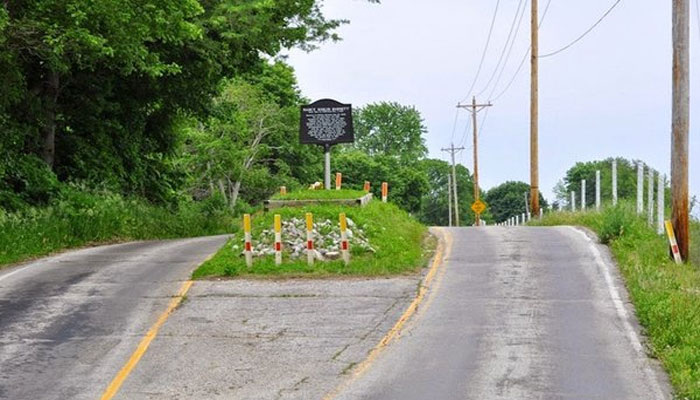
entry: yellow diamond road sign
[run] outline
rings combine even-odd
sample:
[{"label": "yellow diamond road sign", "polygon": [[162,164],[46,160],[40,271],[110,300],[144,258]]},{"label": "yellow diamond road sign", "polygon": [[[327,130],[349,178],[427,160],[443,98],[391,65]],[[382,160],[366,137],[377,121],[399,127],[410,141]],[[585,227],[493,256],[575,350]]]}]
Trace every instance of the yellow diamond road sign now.
[{"label": "yellow diamond road sign", "polygon": [[486,206],[482,201],[478,200],[472,204],[471,208],[476,214],[480,214],[484,212],[486,210]]}]

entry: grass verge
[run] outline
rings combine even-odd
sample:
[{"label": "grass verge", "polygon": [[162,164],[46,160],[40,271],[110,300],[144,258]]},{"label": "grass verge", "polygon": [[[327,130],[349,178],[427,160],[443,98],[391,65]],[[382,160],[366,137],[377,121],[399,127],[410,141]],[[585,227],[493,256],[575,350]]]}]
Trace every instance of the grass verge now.
[{"label": "grass verge", "polygon": [[[599,213],[557,213],[546,216],[542,221],[532,223],[538,225],[576,225],[585,226],[595,231],[603,242],[609,245],[624,278],[639,320],[646,332],[652,354],[660,359],[669,375],[678,399],[700,400],[700,272],[699,265],[677,265],[670,260],[666,238],[657,234],[636,213],[631,204],[622,204]],[[700,226],[696,220],[693,224],[692,246],[697,253],[700,239]]]},{"label": "grass verge", "polygon": [[[231,249],[233,244],[240,244],[241,235],[237,234],[211,259],[198,268],[193,274],[193,278],[220,276],[239,277],[318,277],[343,275],[348,276],[372,276],[395,275],[415,272],[424,266],[430,252],[424,249],[435,245],[424,246],[424,242],[428,240],[427,228],[393,204],[373,201],[364,208],[323,205],[300,208],[286,208],[275,210],[285,220],[295,217],[302,219],[307,211],[313,213],[315,220],[328,219],[336,221],[340,212],[344,212],[357,226],[362,227],[376,253],[366,251],[350,242],[352,259],[349,266],[345,266],[342,261],[317,262],[311,267],[307,265],[306,259],[291,260],[286,256],[282,265],[276,267],[273,256],[256,258],[253,267],[249,270],[239,252]],[[274,212],[257,214],[253,219],[253,240],[265,229],[271,229],[273,225]]]},{"label": "grass verge", "polygon": [[367,194],[366,192],[359,190],[301,190],[290,192],[285,195],[277,194],[272,197],[273,200],[325,200],[348,199],[357,199]]},{"label": "grass verge", "polygon": [[125,198],[114,194],[96,194],[71,189],[62,194],[61,199],[48,207],[40,208],[31,208],[15,213],[5,213],[0,210],[0,267],[53,253],[65,249],[93,244],[146,239],[159,239],[200,236],[224,233],[229,232],[233,218],[217,204],[201,203],[185,203],[178,207],[168,208],[155,206],[142,200]]}]

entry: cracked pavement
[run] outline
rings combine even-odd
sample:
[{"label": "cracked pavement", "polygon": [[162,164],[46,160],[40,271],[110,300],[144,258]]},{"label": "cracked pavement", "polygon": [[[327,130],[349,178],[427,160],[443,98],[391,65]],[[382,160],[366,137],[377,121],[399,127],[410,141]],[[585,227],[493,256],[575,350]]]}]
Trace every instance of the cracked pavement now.
[{"label": "cracked pavement", "polygon": [[391,328],[415,295],[420,276],[383,279],[303,280],[269,281],[260,280],[198,281],[191,289],[184,304],[169,318],[150,348],[115,398],[127,399],[319,399],[345,378],[347,371],[360,362]]}]

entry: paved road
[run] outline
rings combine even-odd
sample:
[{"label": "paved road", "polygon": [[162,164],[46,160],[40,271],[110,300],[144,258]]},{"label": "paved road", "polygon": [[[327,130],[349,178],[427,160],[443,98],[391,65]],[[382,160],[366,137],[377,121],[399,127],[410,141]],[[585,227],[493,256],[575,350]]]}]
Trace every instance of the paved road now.
[{"label": "paved road", "polygon": [[225,236],[184,240],[130,243],[75,251],[17,268],[0,272],[0,399],[97,399],[133,351],[147,330],[167,307],[170,300],[195,267],[224,243]]},{"label": "paved road", "polygon": [[666,378],[647,358],[639,344],[636,324],[625,300],[626,296],[605,249],[593,243],[583,232],[570,228],[491,228],[448,230],[453,240],[450,254],[420,313],[413,319],[400,338],[384,350],[372,365],[359,376],[353,376],[336,399],[422,400],[427,399],[523,400],[534,399],[670,399]]}]

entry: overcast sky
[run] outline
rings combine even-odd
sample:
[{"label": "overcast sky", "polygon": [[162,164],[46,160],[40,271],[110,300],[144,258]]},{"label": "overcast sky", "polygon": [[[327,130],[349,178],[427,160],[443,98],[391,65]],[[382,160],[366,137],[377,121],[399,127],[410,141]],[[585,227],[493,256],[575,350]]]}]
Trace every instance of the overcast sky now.
[{"label": "overcast sky", "polygon": [[[456,132],[453,128],[457,102],[464,100],[476,74],[497,0],[383,0],[379,6],[359,0],[326,0],[324,10],[329,17],[350,19],[351,23],[340,29],[343,42],[326,44],[313,53],[291,52],[289,61],[296,69],[304,96],[314,99],[329,97],[358,106],[378,101],[395,101],[416,107],[422,114],[429,131],[427,141],[431,157],[447,159],[441,148],[449,146],[453,136],[456,145],[464,143],[467,148],[457,159],[471,170],[471,136],[466,134],[468,112],[460,111]],[[616,156],[643,160],[667,175],[670,168],[671,85],[671,0],[625,0],[585,39],[561,54],[540,60],[540,186],[546,198],[553,199],[552,188],[573,163]],[[529,65],[528,61],[508,91],[493,104],[480,135],[480,174],[482,187],[487,189],[507,180],[529,181]],[[496,67],[521,0],[501,0],[490,46],[475,91],[480,103],[495,98],[507,85],[529,46],[529,1],[522,0],[527,6],[512,52],[496,89],[485,88]],[[542,25],[540,35],[540,54],[546,54],[572,41],[592,25],[612,4],[614,0],[551,0],[551,5]],[[697,50],[700,37],[697,10],[693,9],[692,29],[691,94],[700,93],[700,58]],[[691,193],[700,194],[700,141],[695,130],[691,130]],[[691,102],[693,117],[700,116],[700,102]],[[544,11],[548,0],[540,0],[540,12]]]}]

